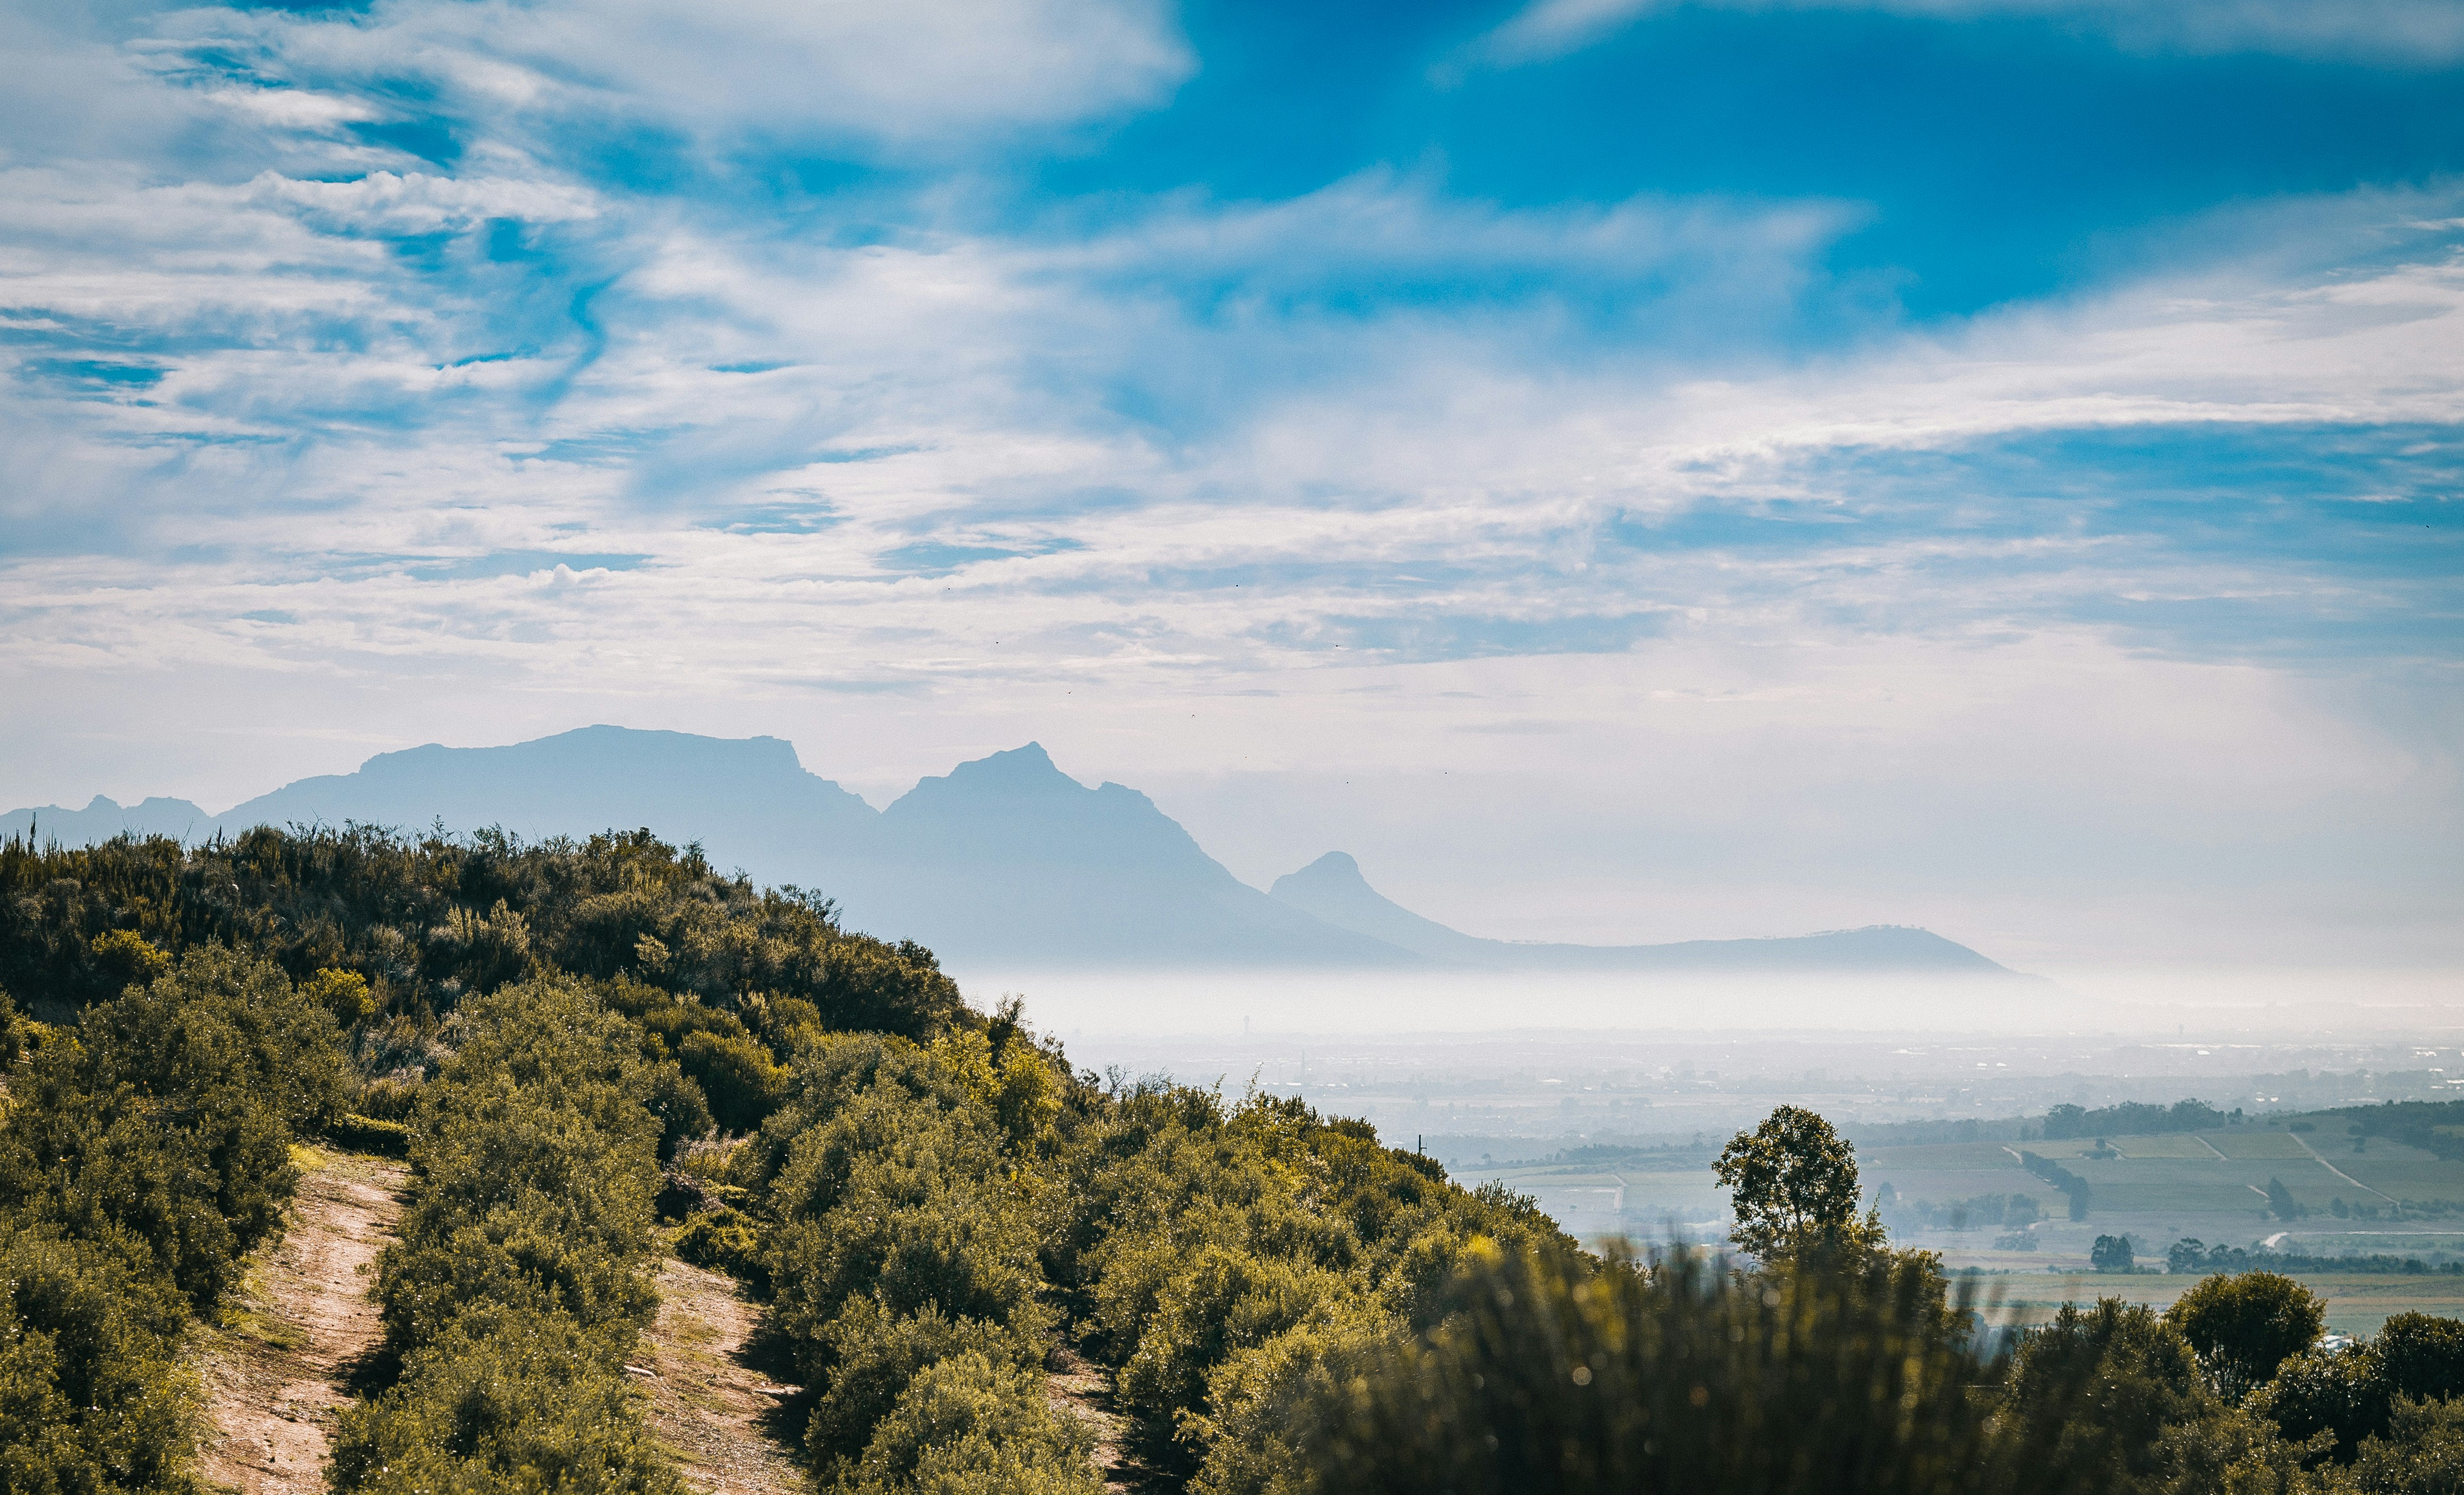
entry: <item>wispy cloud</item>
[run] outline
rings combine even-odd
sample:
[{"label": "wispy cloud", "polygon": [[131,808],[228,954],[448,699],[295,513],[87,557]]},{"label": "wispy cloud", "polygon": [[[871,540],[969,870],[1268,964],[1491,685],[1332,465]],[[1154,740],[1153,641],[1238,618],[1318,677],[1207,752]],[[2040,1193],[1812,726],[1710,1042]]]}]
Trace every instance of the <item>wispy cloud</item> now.
[{"label": "wispy cloud", "polygon": [[[1928,320],[1903,315],[1886,280],[1835,268],[1876,207],[1805,192],[1615,189],[1525,201],[1463,193],[1440,158],[1361,165],[1297,191],[1037,191],[1018,141],[1083,153],[1186,84],[1199,61],[1158,6],[926,8],[894,27],[843,5],[686,21],[673,10],[385,0],[361,13],[179,10],[114,33],[67,13],[7,22],[89,99],[0,100],[31,121],[0,159],[0,610],[11,687],[134,714],[112,681],[256,703],[297,737],[508,711],[558,726],[555,701],[632,702],[680,726],[757,702],[841,728],[876,779],[946,765],[945,742],[898,737],[928,716],[1033,737],[1088,713],[1089,740],[1134,745],[1222,710],[1241,756],[1292,774],[1298,749],[1498,765],[1617,755],[1625,720],[1756,721],[1754,730],[1669,725],[1654,743],[1693,755],[1687,795],[1708,801],[1725,761],[1774,766],[1831,729],[1957,763],[1977,740],[2014,759],[2058,725],[2080,761],[2131,761],[2075,720],[2103,681],[2137,711],[2200,678],[2233,699],[2215,726],[2160,736],[2167,784],[2236,731],[2262,732],[2285,681],[2392,679],[2422,719],[2364,734],[2355,761],[2402,762],[2455,668],[2464,411],[2464,199],[2445,181],[2290,194],[2133,230],[2142,251],[2058,295]],[[2065,685],[1988,733],[1974,702],[2053,661]],[[2338,717],[2305,695],[2299,737],[2305,783],[2332,779]],[[2453,795],[2437,764],[2369,802]],[[1819,786],[1794,791],[1793,835],[1822,822]],[[1927,773],[1873,770],[1902,807]]]},{"label": "wispy cloud", "polygon": [[2304,56],[2359,57],[2406,65],[2436,66],[2464,56],[2464,9],[2447,0],[2184,0],[2151,5],[2126,0],[1535,0],[1481,40],[1473,53],[1485,60],[1509,65],[1547,60],[1585,47],[1634,22],[1690,5],[1746,11],[1867,11],[1907,17],[1956,22],[1996,17],[2035,17],[2101,33],[2132,50],[2205,53],[2257,52]]}]

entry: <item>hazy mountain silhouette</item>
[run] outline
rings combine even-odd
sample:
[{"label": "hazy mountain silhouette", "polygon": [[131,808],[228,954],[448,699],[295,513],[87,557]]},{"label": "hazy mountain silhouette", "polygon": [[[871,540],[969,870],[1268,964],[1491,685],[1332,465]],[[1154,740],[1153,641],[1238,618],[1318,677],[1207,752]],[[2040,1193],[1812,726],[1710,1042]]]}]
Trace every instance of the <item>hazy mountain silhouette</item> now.
[{"label": "hazy mountain silhouette", "polygon": [[1815,972],[1848,975],[1917,974],[1970,977],[2016,975],[1978,953],[1920,928],[1881,926],[1791,937],[1688,941],[1657,945],[1617,946],[1512,942],[1467,935],[1410,912],[1375,890],[1349,853],[1332,852],[1272,884],[1271,896],[1326,921],[1450,963],[1505,969],[1661,972],[1696,975],[1773,975]]},{"label": "hazy mountain silhouette", "polygon": [[239,805],[213,821],[216,829],[233,832],[260,824],[363,823],[421,831],[439,819],[458,832],[495,825],[530,839],[643,826],[677,843],[700,842],[719,866],[740,866],[758,873],[789,858],[836,859],[868,850],[876,814],[861,798],[803,769],[792,743],[774,737],[730,739],[600,725],[499,748],[450,748],[434,744],[373,757],[352,774],[308,778]]},{"label": "hazy mountain silhouette", "polygon": [[136,805],[122,806],[104,796],[96,795],[82,810],[55,805],[13,810],[0,815],[0,836],[13,836],[33,832],[45,842],[55,840],[64,846],[90,846],[121,834],[165,835],[191,841],[209,833],[215,819],[196,803],[179,799],[149,797]]},{"label": "hazy mountain silhouette", "polygon": [[957,961],[995,958],[1058,965],[1090,963],[1303,966],[1389,966],[1425,963],[1411,952],[1325,922],[1241,883],[1143,794],[1111,781],[1090,790],[1061,772],[1038,743],[961,764],[946,777],[928,778],[880,814],[879,852],[840,895],[852,922],[873,932],[916,938]]},{"label": "hazy mountain silhouette", "polygon": [[366,824],[420,832],[440,820],[453,832],[498,826],[532,840],[644,826],[675,843],[699,842],[715,866],[741,868],[763,884],[794,883],[836,898],[849,926],[886,937],[917,939],[950,960],[1041,965],[1162,965],[1414,968],[1427,963],[1421,956],[1322,921],[1241,883],[1143,794],[1112,782],[1091,790],[1064,775],[1038,743],[962,764],[947,776],[926,779],[884,811],[803,767],[790,742],[769,737],[737,740],[597,725],[507,747],[450,748],[435,744],[372,757],[356,773],[303,779],[214,817],[186,801],[151,800],[126,810],[100,797],[83,811],[51,807],[0,817],[0,830],[39,832],[65,845],[92,844],[128,830],[197,841],[259,825]]},{"label": "hazy mountain silhouette", "polygon": [[838,899],[849,928],[924,943],[957,964],[1063,967],[1589,970],[1752,975],[1930,973],[2009,976],[1985,956],[1918,929],[1873,929],[1794,938],[1627,947],[1519,944],[1473,937],[1409,912],[1374,891],[1351,857],[1336,852],[1277,882],[1271,895],[1243,884],[1141,792],[1111,782],[1091,789],[1067,777],[1037,743],[961,764],[945,776],[925,779],[883,811],[803,767],[791,743],[596,726],[504,747],[456,748],[431,745],[372,757],[355,773],[305,779],[210,818],[189,802],[156,798],[125,809],[99,796],[84,809],[20,810],[0,818],[0,830],[22,831],[38,817],[42,837],[85,845],[129,830],[200,840],[259,824],[359,823],[419,832],[439,822],[457,833],[497,825],[531,840],[644,827],[676,843],[699,842],[715,866],[741,868],[760,883],[800,885]]}]

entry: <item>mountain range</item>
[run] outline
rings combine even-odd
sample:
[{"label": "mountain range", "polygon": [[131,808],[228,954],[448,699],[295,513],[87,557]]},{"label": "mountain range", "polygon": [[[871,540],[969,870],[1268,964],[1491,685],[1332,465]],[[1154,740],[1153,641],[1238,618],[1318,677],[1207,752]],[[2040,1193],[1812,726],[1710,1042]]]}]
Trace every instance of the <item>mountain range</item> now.
[{"label": "mountain range", "polygon": [[1624,946],[1524,943],[1478,938],[1414,913],[1375,891],[1351,855],[1333,851],[1260,890],[1240,881],[1141,792],[1111,781],[1090,789],[1061,771],[1038,743],[961,763],[946,776],[927,778],[884,809],[804,769],[789,742],[594,726],[511,746],[453,749],[434,744],[370,758],[356,773],[304,779],[214,816],[187,800],[154,798],[127,807],[99,796],[80,810],[51,806],[0,814],[0,833],[85,846],[123,833],[170,835],[193,843],[264,824],[370,824],[465,831],[495,825],[530,839],[641,826],[676,842],[699,842],[715,866],[738,868],[764,884],[794,884],[833,896],[850,927],[927,944],[951,962],[1056,968],[1262,968],[1624,972],[1701,976],[1927,976],[2035,982],[1957,943],[1918,928],[1880,927],[1789,937]]}]

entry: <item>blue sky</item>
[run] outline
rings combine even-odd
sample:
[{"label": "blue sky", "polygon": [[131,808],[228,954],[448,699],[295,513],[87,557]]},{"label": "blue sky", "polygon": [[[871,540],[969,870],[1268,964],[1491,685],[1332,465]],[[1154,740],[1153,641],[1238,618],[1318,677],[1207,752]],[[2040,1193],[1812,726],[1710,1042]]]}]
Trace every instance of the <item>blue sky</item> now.
[{"label": "blue sky", "polygon": [[502,741],[593,721],[793,737],[809,765],[878,799],[962,757],[1039,737],[1082,776],[1138,783],[1254,881],[1342,846],[1398,897],[1485,934],[1639,938],[1920,921],[2013,957],[2075,969],[2464,968],[2464,806],[2455,760],[2464,415],[2464,3],[2280,0],[1171,5],[1133,0],[897,5],[442,0],[182,8],[97,0],[0,10],[13,84],[0,103],[0,797],[12,803],[175,792],[215,806],[407,743]]}]

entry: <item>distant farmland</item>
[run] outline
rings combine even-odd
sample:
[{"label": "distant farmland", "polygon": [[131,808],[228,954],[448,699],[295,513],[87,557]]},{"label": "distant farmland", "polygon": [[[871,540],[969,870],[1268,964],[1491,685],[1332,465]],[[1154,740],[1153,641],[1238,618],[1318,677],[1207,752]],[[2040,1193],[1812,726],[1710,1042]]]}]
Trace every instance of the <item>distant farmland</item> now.
[{"label": "distant farmland", "polygon": [[[2164,1134],[1859,1148],[1860,1175],[1869,1196],[1888,1185],[1896,1242],[1940,1250],[1948,1265],[2014,1275],[1991,1285],[2021,1320],[2040,1318],[2057,1304],[2111,1294],[2167,1304],[2196,1278],[2163,1273],[2167,1249],[2180,1240],[2320,1256],[2377,1254],[2417,1258],[2433,1266],[2464,1259],[2464,1165],[2381,1136],[2356,1150],[2344,1117],[2323,1114]],[[1538,1164],[1480,1171],[1531,1195],[1577,1235],[1719,1240],[1728,1212],[1704,1154],[1683,1157],[1637,1152],[1630,1166],[1588,1157],[1581,1166]],[[2330,1298],[2333,1328],[2367,1331],[2390,1313],[2411,1309],[2464,1315],[2464,1275],[2398,1276],[2304,1271],[2304,1280]],[[2031,1198],[2043,1218],[2015,1229],[1990,1219],[1949,1228],[1964,1202]],[[2144,1270],[2126,1275],[2087,1272],[2089,1249],[2098,1236],[2129,1236]],[[2066,1197],[2022,1164],[2027,1151],[2087,1181],[2087,1218],[2072,1221]],[[2271,1180],[2301,1214],[2289,1221],[2270,1210]]]}]

